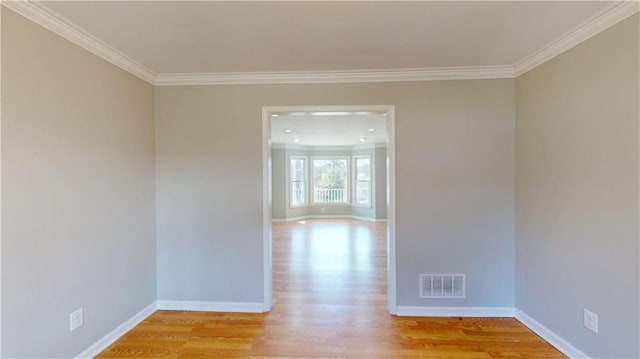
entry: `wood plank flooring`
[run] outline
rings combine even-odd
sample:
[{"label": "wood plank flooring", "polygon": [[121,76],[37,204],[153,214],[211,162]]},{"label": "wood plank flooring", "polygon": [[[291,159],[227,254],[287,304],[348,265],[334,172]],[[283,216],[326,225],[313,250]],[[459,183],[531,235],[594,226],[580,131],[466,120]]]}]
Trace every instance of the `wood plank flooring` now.
[{"label": "wood plank flooring", "polygon": [[329,220],[325,219],[273,224],[274,307],[270,313],[257,314],[157,311],[103,352],[96,358],[320,358],[566,358],[556,350],[513,318],[436,318],[396,317],[388,314],[386,307],[386,224],[346,220]]}]

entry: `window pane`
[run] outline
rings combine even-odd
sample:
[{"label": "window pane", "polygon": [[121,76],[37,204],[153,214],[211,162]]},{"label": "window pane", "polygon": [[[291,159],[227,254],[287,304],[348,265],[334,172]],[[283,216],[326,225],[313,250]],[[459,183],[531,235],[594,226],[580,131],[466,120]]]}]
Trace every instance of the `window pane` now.
[{"label": "window pane", "polygon": [[370,200],[369,201],[370,195],[370,182],[366,181],[358,181],[356,184],[356,203],[361,204],[369,204]]},{"label": "window pane", "polygon": [[304,181],[305,162],[305,158],[292,158],[291,161],[290,169],[291,175],[291,180],[294,181]]},{"label": "window pane", "polygon": [[357,174],[356,176],[358,181],[369,181],[370,179],[370,159],[368,158],[356,158],[356,168]]},{"label": "window pane", "polygon": [[366,205],[370,205],[371,199],[371,163],[370,158],[366,157],[355,157],[355,189],[354,200],[355,204]]},{"label": "window pane", "polygon": [[302,157],[292,157],[290,160],[290,206],[301,206],[306,205],[306,158]]},{"label": "window pane", "polygon": [[347,189],[346,185],[347,179],[347,159],[319,159],[313,161],[314,188],[313,193],[314,202],[335,203],[347,203]]},{"label": "window pane", "polygon": [[300,206],[305,204],[305,186],[304,182],[291,182],[291,205],[294,206]]}]

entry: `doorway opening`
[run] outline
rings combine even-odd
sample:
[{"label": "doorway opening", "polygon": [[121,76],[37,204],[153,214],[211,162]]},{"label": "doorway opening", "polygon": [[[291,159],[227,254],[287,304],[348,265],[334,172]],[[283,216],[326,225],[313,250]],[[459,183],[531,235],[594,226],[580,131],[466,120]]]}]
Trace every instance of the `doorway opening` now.
[{"label": "doorway opening", "polygon": [[[315,231],[339,231],[346,228],[353,233],[377,232],[386,247],[386,276],[387,310],[392,314],[396,314],[395,208],[395,110],[393,105],[366,105],[362,106],[301,106],[263,107],[262,113],[263,186],[264,290],[264,311],[270,311],[273,305],[273,220],[313,225]],[[323,136],[310,136],[294,128],[296,121],[306,117],[308,122],[327,129],[354,119],[371,120],[365,128],[357,128],[358,121],[348,122],[352,128],[333,129]],[[331,229],[314,219],[320,217],[341,218],[338,226]],[[358,145],[336,146],[340,138],[357,136]],[[277,173],[274,186],[274,159],[272,155],[272,147],[283,150],[283,158],[275,159]],[[386,170],[381,175],[384,180],[375,181],[375,165]],[[369,219],[368,229],[364,222],[359,226],[353,219]],[[322,144],[330,144],[335,152],[322,150]],[[376,221],[383,222],[382,216],[386,219],[386,225],[374,226]],[[384,183],[383,191],[376,190],[376,184]],[[278,229],[285,228],[278,224]]]}]

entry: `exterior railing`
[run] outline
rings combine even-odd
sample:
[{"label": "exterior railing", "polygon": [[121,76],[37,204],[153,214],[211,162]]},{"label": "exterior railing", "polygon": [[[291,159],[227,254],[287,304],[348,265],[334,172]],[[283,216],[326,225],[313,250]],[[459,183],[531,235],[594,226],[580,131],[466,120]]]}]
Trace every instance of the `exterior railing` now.
[{"label": "exterior railing", "polygon": [[300,206],[304,205],[305,201],[305,196],[304,189],[302,188],[294,188],[297,186],[293,185],[292,184],[291,194],[292,198],[291,200],[292,206]]},{"label": "exterior railing", "polygon": [[347,203],[347,194],[345,189],[324,189],[315,188],[313,191],[313,198],[314,202],[319,203]]}]

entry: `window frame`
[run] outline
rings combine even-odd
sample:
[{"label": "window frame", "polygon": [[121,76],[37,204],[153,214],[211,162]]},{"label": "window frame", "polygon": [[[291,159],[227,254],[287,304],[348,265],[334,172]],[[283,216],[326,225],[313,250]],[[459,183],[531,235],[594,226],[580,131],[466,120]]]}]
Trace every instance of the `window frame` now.
[{"label": "window frame", "polygon": [[[309,173],[310,177],[309,186],[310,186],[309,193],[309,206],[321,206],[325,207],[334,206],[352,206],[351,201],[351,181],[351,157],[348,155],[337,155],[333,156],[311,156],[309,163]],[[314,161],[317,160],[346,160],[345,181],[346,201],[337,203],[329,202],[318,202],[314,201],[314,196],[312,193],[315,189],[315,170]]]},{"label": "window frame", "polygon": [[[353,189],[352,190],[353,196],[352,206],[356,207],[367,208],[372,208],[373,202],[373,194],[374,188],[373,181],[374,177],[373,158],[370,154],[364,154],[360,155],[352,155],[352,169],[353,173],[352,176],[353,180],[352,185]],[[369,184],[369,190],[368,203],[364,204],[357,203],[357,185],[359,181],[357,177],[357,159],[369,159],[369,180],[367,181]]]},{"label": "window frame", "polygon": [[[289,197],[289,208],[296,208],[307,207],[309,204],[309,157],[301,155],[289,155],[288,167],[287,190]],[[294,181],[292,177],[293,170],[292,169],[292,160],[304,160],[304,172],[303,187],[305,191],[304,196],[304,203],[300,204],[293,204],[292,199],[293,201],[292,184],[295,182],[301,182],[299,181]]]}]

